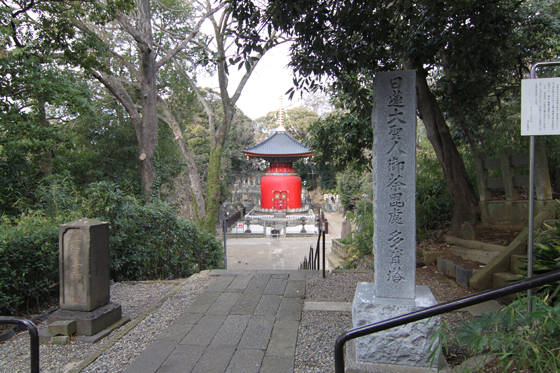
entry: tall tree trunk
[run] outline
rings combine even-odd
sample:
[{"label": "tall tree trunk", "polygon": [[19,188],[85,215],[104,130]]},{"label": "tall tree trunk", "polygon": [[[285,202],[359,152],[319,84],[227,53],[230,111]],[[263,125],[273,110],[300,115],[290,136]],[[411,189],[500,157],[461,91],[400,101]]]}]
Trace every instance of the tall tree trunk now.
[{"label": "tall tree trunk", "polygon": [[478,148],[471,132],[469,128],[467,127],[462,110],[454,90],[450,65],[447,56],[447,54],[443,48],[441,51],[444,70],[446,77],[446,83],[449,96],[451,100],[452,106],[458,121],[465,134],[472,151],[475,156],[476,156],[478,152]]},{"label": "tall tree trunk", "polygon": [[207,196],[206,197],[205,206],[207,217],[203,227],[204,231],[211,233],[215,233],[218,219],[218,213],[221,193],[222,183],[219,177],[221,166],[221,159],[223,152],[223,146],[217,146],[211,149],[208,167],[208,181],[206,191]]},{"label": "tall tree trunk", "polygon": [[151,19],[150,0],[141,0],[138,2],[139,20],[139,30],[143,37],[143,42],[138,43],[140,49],[142,82],[141,80],[142,108],[142,116],[141,139],[139,153],[140,153],[142,186],[146,194],[150,194],[153,192],[152,187],[156,177],[156,169],[153,161],[153,157],[157,143],[157,110],[156,65],[153,47],[153,40],[151,24]]},{"label": "tall tree trunk", "polygon": [[477,220],[478,200],[469,178],[461,156],[458,151],[453,141],[441,109],[435,97],[428,87],[426,71],[421,67],[417,67],[417,87],[418,109],[425,126],[428,138],[432,145],[442,168],[453,206],[453,215],[451,223],[451,233],[459,233],[461,225],[466,221],[475,224]]},{"label": "tall tree trunk", "polygon": [[206,207],[207,220],[204,225],[204,230],[210,233],[215,232],[218,215],[222,185],[223,181],[220,179],[221,159],[229,128],[234,119],[235,109],[233,105],[224,105],[224,110],[225,114],[222,122],[218,129],[214,138],[214,145],[211,149],[208,170],[207,194],[205,207]]}]

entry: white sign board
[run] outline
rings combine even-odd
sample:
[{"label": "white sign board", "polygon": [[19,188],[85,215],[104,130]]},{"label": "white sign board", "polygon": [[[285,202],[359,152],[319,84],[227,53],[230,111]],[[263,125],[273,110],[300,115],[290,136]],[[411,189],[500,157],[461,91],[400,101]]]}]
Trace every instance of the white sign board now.
[{"label": "white sign board", "polygon": [[543,78],[541,79],[526,79],[522,80],[522,92],[521,101],[522,105],[521,112],[521,133],[523,136],[542,135],[560,135],[560,78]]},{"label": "white sign board", "polygon": [[237,228],[244,228],[244,223],[242,222],[238,222],[237,224]]}]

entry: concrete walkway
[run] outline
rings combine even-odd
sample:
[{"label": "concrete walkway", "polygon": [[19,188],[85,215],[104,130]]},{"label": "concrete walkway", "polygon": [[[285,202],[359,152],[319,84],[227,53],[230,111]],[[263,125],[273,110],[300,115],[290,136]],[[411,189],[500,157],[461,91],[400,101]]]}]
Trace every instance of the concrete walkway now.
[{"label": "concrete walkway", "polygon": [[305,292],[305,275],[316,271],[264,270],[242,271],[213,270],[208,274],[219,278],[165,331],[125,370],[126,373],[213,372],[211,373],[232,372],[293,372],[295,351]]},{"label": "concrete walkway", "polygon": [[[297,270],[304,257],[309,255],[309,248],[311,244],[315,249],[317,242],[317,235],[313,236],[272,238],[268,237],[262,237],[235,239],[227,239],[227,268],[230,270],[262,270],[266,269],[275,270]],[[326,238],[326,252],[330,254],[331,248],[331,242],[328,235]]]}]

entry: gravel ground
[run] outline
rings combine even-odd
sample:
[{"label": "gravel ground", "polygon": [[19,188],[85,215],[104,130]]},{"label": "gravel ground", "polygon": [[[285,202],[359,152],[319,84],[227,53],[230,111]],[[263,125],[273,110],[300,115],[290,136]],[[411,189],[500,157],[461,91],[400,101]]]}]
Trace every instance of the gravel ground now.
[{"label": "gravel ground", "polygon": [[296,347],[296,351],[294,372],[302,373],[313,372],[334,372],[334,344],[336,339],[339,335],[352,328],[352,316],[350,312],[309,311],[303,312],[298,334],[298,339]]},{"label": "gravel ground", "polygon": [[[302,317],[297,341],[294,371],[300,373],[334,372],[334,342],[339,335],[352,328],[352,317],[350,312],[304,311]],[[336,272],[327,274],[324,280],[321,275],[306,275],[306,301],[352,302],[357,282],[373,282],[373,272],[369,271],[365,273]],[[435,265],[417,269],[416,280],[418,285],[428,285],[438,302],[445,302],[471,294],[468,289],[458,287],[456,283],[435,272]],[[449,324],[450,331],[447,335],[449,351],[445,354],[449,365],[455,365],[463,361],[467,353],[466,349],[462,348],[455,342],[456,330],[462,323],[472,321],[472,316],[467,312],[455,312],[446,314],[441,318]]]},{"label": "gravel ground", "polygon": [[[213,282],[214,278],[196,274],[187,279],[178,292],[168,298],[157,310],[147,317],[106,351],[102,353],[100,357],[87,367],[83,372],[120,372],[154,340],[156,336],[164,330]],[[161,282],[117,283],[111,287],[111,299],[122,306],[123,314],[131,317],[132,321],[136,320],[152,307],[167,294],[175,289],[180,282]],[[128,324],[116,330],[112,334],[96,344],[91,344],[72,341],[69,345],[63,346],[52,345],[48,343],[40,344],[40,360],[41,372],[67,372],[81,363],[80,362],[104,347],[111,337],[127,328]],[[29,372],[29,338],[27,332],[22,332],[10,341],[0,344],[0,372],[12,373],[19,372]],[[47,326],[43,323],[36,326],[40,328]]]},{"label": "gravel ground", "polygon": [[[111,335],[100,342],[94,345],[72,341],[68,346],[55,346],[43,343],[40,350],[41,372],[68,372],[92,355],[99,354],[98,358],[81,372],[121,372],[170,324],[213,282],[214,278],[198,274],[186,280],[183,286],[177,289],[179,281],[124,283],[117,283],[111,287],[111,298],[122,306],[124,314],[138,321],[162,298],[174,291],[179,290],[169,297],[163,304],[105,351],[100,351],[114,335],[124,330],[130,323],[115,331]],[[351,312],[305,311],[302,316],[297,342],[294,371],[299,373],[308,372],[334,372],[333,346],[337,336],[352,327]],[[306,280],[306,301],[317,302],[352,302],[357,282],[373,282],[373,272],[337,272],[328,274],[324,280],[321,275],[307,275]],[[22,332],[10,341],[0,344],[0,372],[29,372],[29,340],[27,332]],[[439,303],[470,294],[467,289],[458,288],[456,284],[435,273],[435,268],[426,267],[417,270],[417,283],[429,285]],[[450,341],[454,338],[454,329],[464,321],[473,320],[469,313],[457,312],[443,316],[451,328]],[[465,353],[456,344],[450,343],[449,362],[461,362]]]},{"label": "gravel ground", "polygon": [[[334,372],[334,342],[339,335],[352,328],[352,319],[351,312],[303,311],[299,329],[294,368],[294,372],[302,373],[313,372]],[[360,273],[338,272],[327,273],[325,278],[320,275],[306,275],[306,297],[304,301],[317,302],[352,302],[356,288],[357,282],[373,282],[373,272],[369,271]]]}]

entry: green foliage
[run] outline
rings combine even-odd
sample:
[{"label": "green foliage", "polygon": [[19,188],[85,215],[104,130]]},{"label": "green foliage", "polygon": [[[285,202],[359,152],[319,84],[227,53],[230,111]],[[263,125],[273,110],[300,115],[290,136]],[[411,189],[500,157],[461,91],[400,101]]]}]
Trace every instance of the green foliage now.
[{"label": "green foliage", "polygon": [[47,287],[58,282],[58,226],[77,217],[76,215],[61,215],[55,218],[47,217],[40,212],[33,212],[19,217],[13,222],[4,217],[0,229],[0,255],[2,259],[0,266],[0,313],[5,315],[14,313],[30,299],[37,300],[44,298],[47,294]]},{"label": "green foliage", "polygon": [[294,169],[296,170],[297,174],[302,180],[302,188],[309,190],[311,190],[313,187],[312,173],[313,165],[309,160],[305,159],[297,159],[293,164]]},{"label": "green foliage", "polygon": [[[455,231],[459,219],[464,219],[467,208],[476,209],[476,198],[455,147],[466,143],[466,135],[462,125],[474,136],[473,149],[477,146],[483,150],[495,148],[493,142],[486,140],[494,136],[504,142],[516,141],[512,135],[519,127],[519,87],[521,79],[527,77],[530,65],[537,61],[557,59],[560,54],[560,19],[557,2],[550,0],[518,2],[500,0],[489,3],[475,0],[455,1],[411,0],[383,1],[293,1],[289,4],[275,0],[268,1],[265,7],[252,0],[232,0],[232,16],[238,20],[239,28],[253,30],[241,43],[246,50],[254,48],[260,39],[258,31],[267,28],[288,32],[296,41],[291,49],[291,65],[296,76],[294,83],[298,88],[312,91],[323,89],[334,93],[336,105],[343,113],[325,119],[313,134],[315,143],[312,148],[317,151],[316,163],[332,162],[343,167],[369,167],[372,100],[375,75],[380,72],[407,69],[417,70],[420,83],[426,72],[429,94],[435,94],[437,102],[428,103],[427,97],[419,97],[418,104],[430,129],[430,139],[438,149],[447,149],[437,154],[446,171],[446,179],[454,203]],[[445,118],[430,119],[439,109],[443,110]],[[448,125],[451,129],[452,138],[446,137]],[[451,177],[450,167],[457,176]]]},{"label": "green foliage", "polygon": [[[560,223],[557,223],[554,229],[550,229],[535,238],[533,254],[533,275],[539,275],[543,274],[560,269]],[[534,294],[542,299],[549,304],[555,305],[560,304],[560,281],[555,283],[547,284],[535,290]],[[526,273],[519,278],[527,278],[527,258],[519,258],[525,264],[521,269]]]},{"label": "green foliage", "polygon": [[370,257],[373,253],[374,218],[372,200],[368,198],[361,198],[354,211],[347,214],[347,219],[357,228],[356,232],[352,232],[350,236],[345,239],[342,243],[350,245],[349,252],[349,258],[345,259],[344,266],[345,269],[354,268],[363,258]]},{"label": "green foliage", "polygon": [[319,180],[319,185],[323,191],[334,191],[337,185],[336,174],[333,169],[332,164],[328,163],[326,164],[318,164],[317,167],[316,174],[318,174]]},{"label": "green foliage", "polygon": [[323,119],[318,120],[311,125],[309,130],[311,135],[306,144],[312,148],[315,152],[314,161],[317,164],[331,164],[335,170],[339,171],[351,168],[361,171],[371,169],[371,152],[364,152],[364,149],[371,149],[373,142],[373,132],[369,115],[364,118],[352,113],[336,111],[329,114]]},{"label": "green foliage", "polygon": [[528,369],[533,372],[557,372],[560,368],[560,358],[557,353],[560,348],[560,304],[553,306],[549,305],[539,297],[532,297],[533,307],[533,312],[527,314],[527,302],[529,298],[520,298],[504,308],[497,313],[493,311],[462,325],[458,330],[457,338],[460,344],[467,346],[475,354],[481,353],[498,355],[498,370],[505,371],[512,368],[518,371]]},{"label": "green foliage", "polygon": [[[434,333],[430,336],[430,341],[428,361],[430,362],[430,367],[437,365],[438,373],[440,369],[440,361],[439,357],[441,352],[448,353],[448,341],[447,336],[450,332],[450,327],[448,323],[444,320],[440,326],[435,329]],[[426,324],[430,322],[431,318],[426,322]]]},{"label": "green foliage", "polygon": [[427,152],[417,154],[417,174],[416,197],[416,213],[418,236],[418,240],[420,241],[429,236],[431,230],[436,229],[441,222],[450,220],[453,207],[448,192],[446,183],[438,160],[434,157],[430,157]]},{"label": "green foliage", "polygon": [[[72,133],[72,147],[64,151],[58,152],[53,159],[54,170],[60,172],[67,170],[73,175],[75,182],[80,188],[93,182],[104,180],[123,185],[129,185],[133,193],[139,193],[140,189],[140,163],[138,159],[138,144],[134,128],[123,108],[115,103],[102,99],[97,101],[97,105],[101,105],[102,109],[96,110],[96,120],[91,120],[87,117],[78,117]],[[158,153],[162,153],[162,149],[158,144]],[[166,163],[160,161],[159,164],[165,167]],[[175,158],[171,162],[177,163]],[[167,148],[163,147],[165,153]]]},{"label": "green foliage", "polygon": [[172,275],[179,278],[188,276],[202,269],[215,268],[219,267],[222,257],[222,247],[211,235],[198,231],[194,225],[188,220],[178,217],[176,211],[170,206],[162,202],[143,204],[128,198],[116,212],[116,217],[110,223],[111,271],[112,277],[119,281],[124,280],[160,279]]},{"label": "green foliage", "polygon": [[113,277],[117,280],[132,280],[165,278],[171,275],[178,277],[186,277],[199,270],[219,267],[222,260],[222,247],[211,235],[199,231],[191,222],[179,217],[176,211],[167,203],[159,201],[146,203],[125,194],[114,184],[106,182],[92,183],[88,188],[83,206],[83,215],[108,222],[110,227],[111,268]]},{"label": "green foliage", "polygon": [[336,190],[339,195],[340,199],[340,203],[347,208],[351,208],[353,207],[358,193],[361,187],[361,173],[356,171],[350,170],[346,171],[337,173],[336,178],[337,185]]}]

